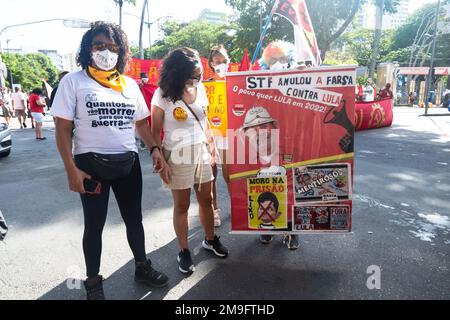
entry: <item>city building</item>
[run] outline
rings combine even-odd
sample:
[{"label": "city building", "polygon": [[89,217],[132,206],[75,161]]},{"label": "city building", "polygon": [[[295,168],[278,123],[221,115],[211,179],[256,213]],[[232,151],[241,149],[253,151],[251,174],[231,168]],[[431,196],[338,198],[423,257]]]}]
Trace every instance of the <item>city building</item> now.
[{"label": "city building", "polygon": [[24,53],[23,49],[15,48],[4,48],[3,51],[8,53],[15,54],[22,54]]},{"label": "city building", "polygon": [[397,12],[394,14],[384,15],[383,20],[383,29],[394,29],[404,24],[406,21],[409,15],[409,0],[400,0],[397,8]]},{"label": "city building", "polygon": [[72,72],[80,69],[81,68],[77,66],[76,61],[76,54],[74,53],[69,53],[62,55],[62,61],[63,71],[67,71]]},{"label": "city building", "polygon": [[57,50],[51,50],[42,49],[38,50],[38,52],[43,54],[50,58],[50,59],[57,68],[57,69],[62,70],[64,70],[63,59],[61,55],[59,54],[58,54]]},{"label": "city building", "polygon": [[197,20],[202,21],[203,21],[214,24],[224,24],[226,23],[228,18],[226,13],[213,11],[210,9],[204,9],[200,14]]},{"label": "city building", "polygon": [[[393,29],[398,27],[405,23],[409,15],[409,4],[410,0],[400,0],[395,14],[385,14],[383,17],[383,23],[382,27],[384,30]],[[372,3],[366,2],[360,11],[357,15],[356,21],[356,25],[361,28],[371,29],[375,29],[376,7]]]}]

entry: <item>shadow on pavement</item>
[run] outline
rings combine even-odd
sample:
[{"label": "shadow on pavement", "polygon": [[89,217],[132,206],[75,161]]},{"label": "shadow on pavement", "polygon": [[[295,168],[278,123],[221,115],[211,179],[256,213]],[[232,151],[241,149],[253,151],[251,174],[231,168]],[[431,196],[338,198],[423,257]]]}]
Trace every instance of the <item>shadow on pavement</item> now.
[{"label": "shadow on pavement", "polygon": [[[131,260],[107,278],[104,283],[105,298],[113,300],[138,300],[144,298],[150,300],[160,300],[164,298],[170,290],[177,286],[184,279],[189,279],[190,276],[186,276],[179,271],[176,257],[179,251],[178,242],[176,238],[171,242],[147,255],[155,269],[164,272],[169,278],[169,285],[164,288],[154,288],[139,284],[134,281],[134,260]],[[81,279],[67,279],[59,285],[39,298],[41,300],[50,300],[85,299],[85,293],[83,284],[78,281]],[[202,226],[195,226],[190,232],[189,244],[191,249],[193,260],[197,266],[205,261],[214,260],[221,260],[205,249],[199,249],[199,245],[203,239],[203,230]],[[67,283],[72,284],[77,280],[82,290],[74,290],[69,289]],[[102,261],[106,261],[108,257],[102,255]]]},{"label": "shadow on pavement", "polygon": [[[130,261],[106,279],[104,283],[105,295],[107,299],[116,300],[142,300],[180,299],[184,300],[197,299],[224,299],[228,300],[251,299],[271,300],[282,299],[333,299],[335,294],[338,290],[342,275],[340,271],[318,270],[310,270],[288,263],[286,256],[294,254],[285,248],[274,244],[270,247],[260,244],[256,237],[251,237],[251,241],[242,242],[243,237],[238,237],[232,240],[228,238],[227,245],[232,246],[231,255],[226,259],[218,258],[211,253],[198,246],[203,238],[203,229],[199,226],[191,230],[190,245],[196,270],[192,276],[186,276],[180,273],[176,261],[176,256],[178,252],[178,243],[175,239],[165,246],[154,251],[148,255],[157,269],[165,272],[169,278],[169,286],[165,288],[152,288],[133,282],[134,262]],[[67,282],[73,284],[75,279],[68,279],[40,297],[39,300],[85,300],[85,292],[81,283],[81,290],[68,290]],[[265,250],[260,259],[249,259],[247,252],[255,249],[255,245]],[[266,261],[266,254],[273,255],[274,260]],[[244,249],[238,252],[238,248]]]}]

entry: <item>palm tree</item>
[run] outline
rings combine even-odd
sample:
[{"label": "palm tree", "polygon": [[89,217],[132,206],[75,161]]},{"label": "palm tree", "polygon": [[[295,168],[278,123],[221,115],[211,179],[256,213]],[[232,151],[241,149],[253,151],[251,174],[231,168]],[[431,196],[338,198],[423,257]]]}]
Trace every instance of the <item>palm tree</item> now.
[{"label": "palm tree", "polygon": [[122,26],[122,8],[124,3],[128,3],[131,4],[136,5],[136,0],[113,0],[115,4],[119,6],[119,25]]}]

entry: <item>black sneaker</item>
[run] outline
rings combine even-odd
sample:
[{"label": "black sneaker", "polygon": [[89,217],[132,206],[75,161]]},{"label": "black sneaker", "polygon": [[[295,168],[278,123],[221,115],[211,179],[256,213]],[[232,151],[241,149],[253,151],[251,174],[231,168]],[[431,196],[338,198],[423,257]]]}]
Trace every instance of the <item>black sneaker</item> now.
[{"label": "black sneaker", "polygon": [[220,243],[220,238],[216,236],[214,236],[214,240],[210,241],[205,238],[205,239],[202,243],[202,245],[205,249],[213,251],[216,256],[222,257],[224,258],[228,256],[228,249]]},{"label": "black sneaker", "polygon": [[260,242],[264,244],[269,244],[273,239],[273,235],[261,235],[260,238]]},{"label": "black sneaker", "polygon": [[27,126],[25,122],[23,124],[24,129],[25,128],[27,128]]},{"label": "black sneaker", "polygon": [[160,288],[161,287],[165,287],[168,283],[168,277],[164,274],[160,272],[155,270],[151,265],[151,261],[147,260],[144,265],[137,265],[135,271],[135,281],[141,283],[151,286]]},{"label": "black sneaker", "polygon": [[84,284],[86,291],[87,296],[86,297],[87,300],[105,300],[105,298],[103,288],[103,281],[104,281],[102,276],[99,275],[94,278],[85,280]]},{"label": "black sneaker", "polygon": [[284,236],[283,243],[287,245],[287,248],[291,250],[295,250],[298,249],[299,245],[298,236],[294,234],[295,235],[290,235],[290,234]]},{"label": "black sneaker", "polygon": [[179,263],[179,268],[180,272],[187,274],[191,274],[195,271],[195,267],[192,260],[189,249],[184,249],[182,250],[181,250],[177,257],[178,265]]}]

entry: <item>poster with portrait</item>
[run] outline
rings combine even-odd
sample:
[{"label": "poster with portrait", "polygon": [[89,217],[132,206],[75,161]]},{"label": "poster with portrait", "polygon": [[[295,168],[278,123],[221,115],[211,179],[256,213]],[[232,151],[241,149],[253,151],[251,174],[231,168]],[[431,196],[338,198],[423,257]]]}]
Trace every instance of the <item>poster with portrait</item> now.
[{"label": "poster with portrait", "polygon": [[274,230],[287,228],[287,177],[279,175],[277,176],[255,176],[257,177],[247,179],[248,205],[248,227],[251,229],[255,229]]},{"label": "poster with portrait", "polygon": [[328,231],[330,232],[347,231],[351,222],[350,211],[350,205],[325,205],[320,203],[315,205],[295,206],[293,208],[293,227],[294,231],[307,231],[311,232],[318,231]]},{"label": "poster with portrait", "polygon": [[340,223],[345,229],[334,228],[339,220],[335,217],[336,224],[324,223],[324,217],[318,219],[307,232],[339,232],[351,230],[351,190],[353,167],[355,87],[356,71],[355,66],[334,66],[278,71],[256,71],[229,73],[226,78],[228,114],[228,151],[226,160],[229,169],[231,185],[231,224],[233,233],[267,233],[268,231],[249,218],[249,196],[255,202],[254,196],[250,194],[248,180],[254,178],[264,176],[287,176],[287,222],[285,228],[275,228],[268,232],[274,234],[287,232],[301,233],[306,231],[297,228],[298,223],[294,219],[294,207],[312,204],[321,207],[344,205],[348,211],[348,223]]},{"label": "poster with portrait", "polygon": [[294,186],[294,197],[296,203],[303,202],[301,203],[318,201],[325,202],[344,200],[350,199],[351,195],[350,167],[349,164],[343,163],[333,163],[335,164],[316,165],[293,168]]}]

